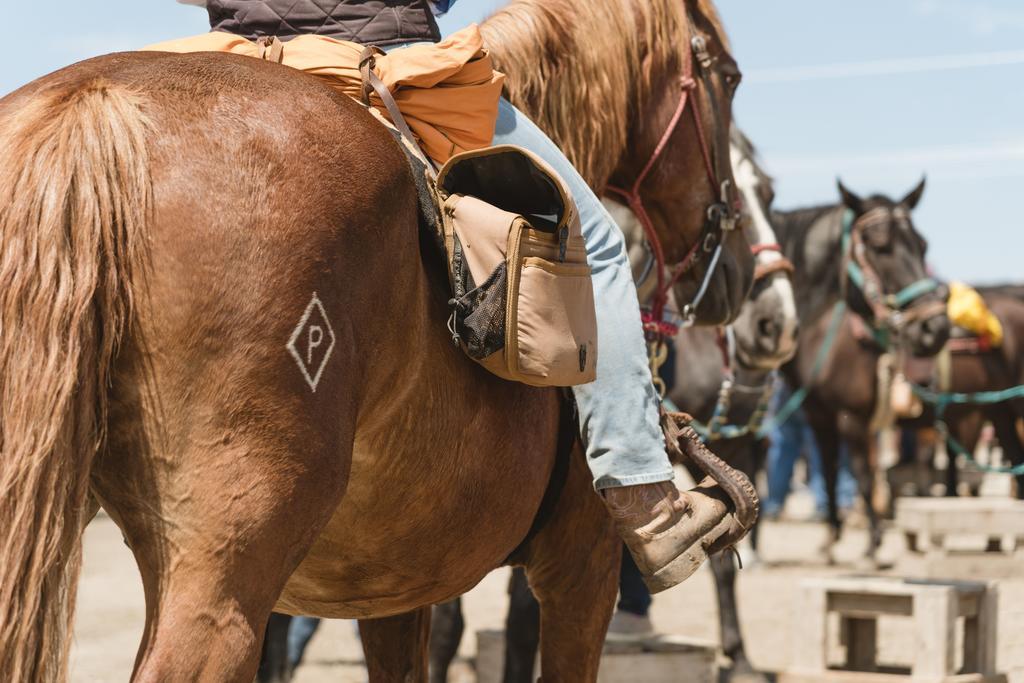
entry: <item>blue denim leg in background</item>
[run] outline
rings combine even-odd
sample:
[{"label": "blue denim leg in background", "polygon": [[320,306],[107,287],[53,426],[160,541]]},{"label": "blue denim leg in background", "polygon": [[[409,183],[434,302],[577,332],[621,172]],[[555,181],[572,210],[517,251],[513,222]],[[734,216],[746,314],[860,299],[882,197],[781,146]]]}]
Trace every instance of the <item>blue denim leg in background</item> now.
[{"label": "blue denim leg in background", "polygon": [[577,205],[592,272],[598,323],[597,378],[595,382],[573,388],[579,411],[581,431],[587,448],[588,460],[596,489],[672,480],[673,472],[666,453],[658,419],[658,398],[652,383],[642,331],[637,295],[627,259],[623,235],[599,200],[554,143],[524,115],[502,98],[493,143],[519,145],[542,157],[566,182]]},{"label": "blue denim leg in background", "polygon": [[[808,425],[804,443],[808,469],[808,485],[814,495],[817,511],[822,514],[828,513],[828,500],[826,488],[821,462],[821,456],[813,432]],[[858,484],[852,472],[850,456],[850,450],[847,443],[841,440],[839,446],[839,457],[837,477],[837,504],[839,509],[843,510],[851,508],[858,493]]]},{"label": "blue denim leg in background", "polygon": [[653,599],[644,583],[640,572],[627,548],[623,544],[622,551],[622,560],[619,585],[620,595],[617,609],[640,616],[647,616]]},{"label": "blue denim leg in background", "polygon": [[[767,455],[766,467],[767,471],[768,495],[763,504],[763,512],[766,517],[773,517],[781,513],[788,495],[796,461],[800,454],[804,439],[804,427],[802,423],[800,411],[796,411],[782,424],[775,427],[771,435],[771,442]],[[774,399],[777,407],[785,403],[791,393],[788,388],[783,387],[776,391]]]},{"label": "blue denim leg in background", "polygon": [[302,661],[306,647],[320,624],[320,620],[312,617],[299,616],[293,618],[289,627],[288,638],[288,662],[292,669],[296,668]]}]

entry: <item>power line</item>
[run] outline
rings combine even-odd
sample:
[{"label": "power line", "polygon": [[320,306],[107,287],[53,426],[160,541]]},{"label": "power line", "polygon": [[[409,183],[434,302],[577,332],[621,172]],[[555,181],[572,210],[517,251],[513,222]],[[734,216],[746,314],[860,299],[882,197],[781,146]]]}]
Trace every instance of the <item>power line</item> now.
[{"label": "power line", "polygon": [[745,81],[758,84],[824,80],[882,75],[892,75],[955,70],[973,68],[1024,64],[1024,49],[1003,51],[955,55],[941,55],[925,57],[903,58],[855,62],[760,69],[753,69],[746,72]]}]

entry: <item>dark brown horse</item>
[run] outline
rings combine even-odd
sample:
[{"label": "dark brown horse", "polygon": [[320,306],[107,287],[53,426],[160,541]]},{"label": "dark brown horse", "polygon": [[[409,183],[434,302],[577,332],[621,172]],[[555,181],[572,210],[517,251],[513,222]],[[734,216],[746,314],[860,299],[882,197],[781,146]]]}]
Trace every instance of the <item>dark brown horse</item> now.
[{"label": "dark brown horse", "polygon": [[[906,371],[909,379],[936,393],[976,394],[980,392],[1001,392],[1024,383],[1024,298],[1017,287],[1011,286],[978,287],[986,304],[999,319],[1003,330],[1003,342],[995,348],[986,348],[967,335],[952,339],[947,345],[948,358],[940,356],[925,362],[912,362]],[[970,453],[975,451],[985,421],[991,421],[1005,458],[1012,466],[1024,463],[1024,442],[1016,424],[1024,417],[1024,399],[1019,397],[992,403],[950,403],[940,414],[955,444]],[[924,401],[920,417],[899,421],[904,428],[933,427],[938,416],[935,403]],[[947,446],[951,460],[946,472],[946,495],[957,496],[958,472],[956,453]],[[882,350],[868,338],[862,345],[864,354],[871,354],[877,359]],[[1024,499],[1024,475],[1017,475],[1016,495]]]},{"label": "dark brown horse", "polygon": [[[63,678],[82,528],[99,502],[119,525],[142,573],[148,616],[134,672],[136,680],[252,680],[267,617],[275,606],[286,612],[359,618],[372,681],[424,680],[430,605],[459,595],[504,561],[524,565],[540,601],[544,674],[555,680],[594,680],[603,636],[614,601],[619,545],[579,452],[569,460],[565,486],[546,523],[524,544],[555,467],[560,412],[557,393],[503,382],[462,357],[445,332],[446,286],[440,256],[418,234],[416,195],[406,161],[387,131],[359,106],[313,78],[274,64],[230,55],[138,53],[96,58],[45,77],[0,100],[0,134],[8,158],[0,172],[0,228],[4,245],[0,315],[0,483],[0,669],[13,681]],[[665,170],[651,177],[650,199],[672,197],[656,226],[667,249],[685,254],[703,232],[706,206],[718,198],[690,154],[666,157]],[[646,87],[668,123],[692,29],[679,2],[644,5],[605,0],[628,11],[655,13],[672,27],[671,47],[641,42]],[[749,248],[741,236],[725,241],[727,267],[716,273],[703,310],[715,321],[737,309],[749,280]],[[731,92],[723,89],[693,98],[705,121],[727,126]],[[682,301],[692,294],[704,270],[697,266],[675,288]],[[650,150],[636,147],[617,172],[627,178]],[[684,124],[671,143],[690,146],[696,131]],[[693,17],[706,17],[702,2],[684,5]],[[718,34],[707,34],[712,54],[722,49]]]},{"label": "dark brown horse", "polygon": [[[819,444],[827,490],[831,491],[828,519],[837,538],[841,524],[834,494],[838,468],[838,444],[841,437],[849,440],[852,460],[871,526],[871,557],[881,541],[881,528],[873,506],[874,483],[870,463],[870,423],[874,412],[877,387],[875,363],[861,352],[849,318],[836,305],[842,303],[917,357],[936,354],[949,337],[949,324],[944,311],[945,288],[940,286],[918,288],[918,284],[928,282],[924,258],[927,244],[914,227],[910,215],[924,191],[924,181],[898,202],[877,194],[863,200],[841,186],[842,204],[774,214],[773,223],[785,252],[794,263],[801,332],[796,358],[784,367],[787,382],[808,392],[803,407]],[[851,271],[851,262],[861,274],[861,283]]]}]

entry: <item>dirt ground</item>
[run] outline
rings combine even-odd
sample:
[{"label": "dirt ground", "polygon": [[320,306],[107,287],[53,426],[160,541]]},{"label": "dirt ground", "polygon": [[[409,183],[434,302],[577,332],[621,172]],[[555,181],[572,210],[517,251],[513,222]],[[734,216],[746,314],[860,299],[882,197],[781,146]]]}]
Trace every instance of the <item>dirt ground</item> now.
[{"label": "dirt ground", "polygon": [[[826,536],[825,526],[813,522],[766,522],[763,527],[760,562],[740,572],[738,587],[742,624],[753,663],[766,671],[781,671],[787,666],[792,648],[793,603],[800,578],[864,570],[858,559],[868,540],[864,528],[847,528],[837,550],[838,567],[826,566],[818,551]],[[70,677],[75,683],[127,681],[142,630],[144,614],[142,590],[134,562],[115,525],[103,515],[90,524],[85,537],[85,565],[81,583]],[[712,577],[706,567],[683,585],[655,598],[652,619],[660,631],[718,643],[717,610]],[[360,682],[367,680],[354,622],[327,621],[312,640],[305,664],[297,671],[296,683]],[[504,622],[508,569],[488,575],[465,599],[467,630],[451,680],[460,683],[475,682],[472,667],[476,629],[500,628]],[[1001,581],[998,629],[998,662],[1000,670],[1010,673],[1010,683],[1024,683],[1024,577]],[[899,619],[880,623],[880,657],[887,662],[898,662],[914,649],[914,634]],[[894,561],[904,551],[902,537],[889,529],[880,552],[882,563]]]}]

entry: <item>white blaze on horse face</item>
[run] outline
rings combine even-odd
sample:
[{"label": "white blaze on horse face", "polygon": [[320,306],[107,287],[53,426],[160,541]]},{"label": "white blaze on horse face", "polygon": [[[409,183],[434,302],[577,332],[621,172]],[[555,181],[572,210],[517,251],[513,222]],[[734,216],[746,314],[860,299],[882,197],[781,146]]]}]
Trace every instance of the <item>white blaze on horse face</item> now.
[{"label": "white blaze on horse face", "polygon": [[314,393],[334,347],[336,338],[322,303],[314,293],[299,322],[286,344],[286,348],[297,363],[304,378]]},{"label": "white blaze on horse face", "polygon": [[[745,223],[746,235],[750,244],[755,245],[777,243],[777,238],[766,213],[767,207],[763,206],[758,189],[762,179],[755,168],[753,160],[748,157],[735,145],[729,145],[735,181],[743,199],[743,210],[748,219]],[[781,309],[782,328],[779,332],[779,354],[789,356],[795,349],[797,325],[798,321],[795,298],[790,278],[780,275],[773,277],[769,288],[774,294]],[[757,254],[755,264],[766,265],[782,259],[782,255],[775,250],[765,250]]]}]

